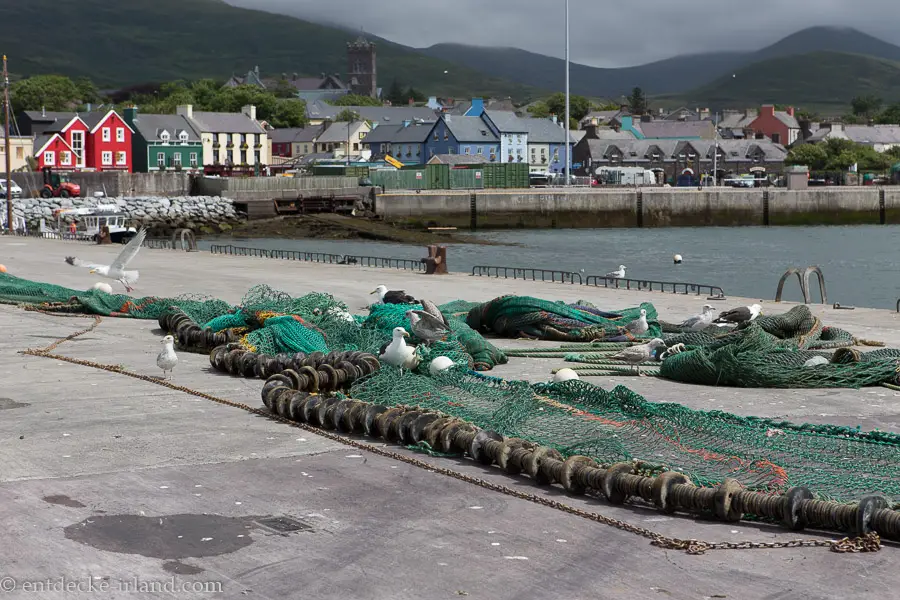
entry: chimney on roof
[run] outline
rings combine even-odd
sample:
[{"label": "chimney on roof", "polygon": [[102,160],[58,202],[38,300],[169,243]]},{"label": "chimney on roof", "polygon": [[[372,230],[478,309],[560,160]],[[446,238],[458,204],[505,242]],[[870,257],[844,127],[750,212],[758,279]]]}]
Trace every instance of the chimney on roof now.
[{"label": "chimney on roof", "polygon": [[42,106],[42,117],[46,117],[46,110],[44,106]]},{"label": "chimney on roof", "polygon": [[250,118],[250,119],[255,121],[257,117],[256,108],[254,105],[247,105],[241,108],[242,113]]},{"label": "chimney on roof", "polygon": [[292,81],[296,81],[298,78],[298,73],[294,72],[293,74],[292,72]]},{"label": "chimney on roof", "polygon": [[788,107],[787,107],[785,112],[790,116],[793,117],[795,116],[795,111],[794,107],[790,106]]},{"label": "chimney on roof", "polygon": [[192,105],[188,104],[189,105],[181,105],[176,108],[176,114],[189,118],[192,118],[193,114],[193,109]]},{"label": "chimney on roof", "polygon": [[774,117],[775,109],[774,105],[763,105],[760,110],[760,115],[765,116]]},{"label": "chimney on roof", "polygon": [[599,139],[597,132],[597,126],[592,124],[585,127],[585,138],[592,139]]}]

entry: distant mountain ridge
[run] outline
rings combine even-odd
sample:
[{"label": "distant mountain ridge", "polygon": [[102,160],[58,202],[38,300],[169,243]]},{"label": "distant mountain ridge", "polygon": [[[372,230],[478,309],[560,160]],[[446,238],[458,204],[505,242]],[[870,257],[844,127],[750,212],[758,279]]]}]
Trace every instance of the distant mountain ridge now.
[{"label": "distant mountain ridge", "polygon": [[[635,87],[641,87],[647,94],[678,94],[710,84],[721,77],[763,60],[820,52],[855,54],[900,62],[900,47],[852,28],[836,27],[812,27],[792,34],[767,47],[751,52],[721,52],[679,56],[639,66],[612,69],[592,67],[573,63],[571,67],[571,86],[573,93],[613,99],[629,93]],[[431,57],[457,62],[495,77],[508,78],[524,84],[544,89],[562,89],[564,79],[564,60],[512,48],[475,47],[456,44],[438,44],[419,51]]]}]

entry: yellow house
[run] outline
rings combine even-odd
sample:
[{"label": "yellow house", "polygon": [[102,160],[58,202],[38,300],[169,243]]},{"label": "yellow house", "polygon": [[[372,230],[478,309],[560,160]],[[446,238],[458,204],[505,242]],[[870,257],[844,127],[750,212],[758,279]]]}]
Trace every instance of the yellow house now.
[{"label": "yellow house", "polygon": [[267,131],[256,119],[256,106],[244,106],[241,113],[229,113],[194,111],[191,105],[177,106],[177,114],[184,116],[199,134],[203,143],[203,165],[267,165],[270,161],[270,148]]},{"label": "yellow house", "polygon": [[[28,166],[28,157],[33,156],[33,147],[34,139],[29,136],[10,136],[10,145],[11,167],[11,171],[26,170]],[[6,150],[1,138],[0,140],[0,172],[5,173],[6,165]]]}]

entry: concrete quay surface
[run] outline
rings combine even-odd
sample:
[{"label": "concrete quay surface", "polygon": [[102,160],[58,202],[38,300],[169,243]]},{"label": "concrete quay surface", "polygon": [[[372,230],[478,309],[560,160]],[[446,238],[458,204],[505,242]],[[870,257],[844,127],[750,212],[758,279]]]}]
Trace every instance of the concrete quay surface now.
[{"label": "concrete quay surface", "polygon": [[[654,548],[647,539],[384,457],[154,383],[60,361],[18,354],[22,349],[43,347],[91,324],[91,318],[50,316],[2,305],[0,351],[0,521],[6,534],[0,552],[0,592],[12,598],[70,598],[60,586],[78,584],[84,598],[307,598],[387,599],[452,598],[716,598],[759,599],[890,598],[900,583],[896,547],[889,545],[876,554],[840,555],[823,548],[715,551],[699,556]],[[705,298],[452,275],[436,277],[394,271],[143,249],[133,265],[142,272],[136,295],[204,294],[236,303],[253,284],[264,283],[294,295],[324,290],[347,302],[356,313],[371,300],[367,293],[380,283],[440,302],[461,298],[481,302],[509,292],[572,301],[584,298],[610,310],[653,301],[662,318],[673,321],[697,313]],[[653,401],[677,402],[696,408],[897,431],[899,397],[888,390],[743,390],[691,386],[650,378],[618,377],[593,380],[603,387],[624,384]],[[399,453],[673,536],[714,541],[830,539],[812,532],[796,534],[762,524],[725,524],[634,507],[614,507],[599,499],[575,497],[460,460],[432,458],[390,447]],[[61,355],[116,365],[153,377],[159,374],[154,362],[161,334],[153,321],[105,318],[94,331],[58,347]],[[97,279],[62,262],[66,254],[107,264],[120,249],[45,240],[0,238],[0,261],[14,275],[85,290]],[[210,373],[206,356],[181,353],[174,383],[232,401],[260,407],[261,382]],[[900,316],[871,308],[845,311],[813,307],[827,324],[843,327],[858,336],[900,346]],[[562,360],[513,359],[492,375],[544,380]],[[304,530],[283,535],[264,518],[289,517],[304,523]],[[500,347],[544,345],[533,342],[498,340]],[[764,311],[779,312],[791,307],[764,302]],[[724,304],[738,306],[758,299],[731,298]]]}]

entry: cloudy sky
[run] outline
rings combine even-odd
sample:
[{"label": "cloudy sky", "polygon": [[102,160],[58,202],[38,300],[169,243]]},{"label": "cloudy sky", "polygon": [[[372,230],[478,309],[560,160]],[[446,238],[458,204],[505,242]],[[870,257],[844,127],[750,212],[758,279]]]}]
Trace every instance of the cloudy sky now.
[{"label": "cloudy sky", "polygon": [[[759,0],[744,10],[732,7],[734,0],[682,0],[675,2],[644,0],[617,3],[594,0],[570,0],[572,60],[586,64],[610,67],[640,64],[681,54],[727,50],[756,50],[798,30],[815,25],[848,25],[897,44],[900,39],[889,19],[871,18],[887,11],[893,3],[882,0],[809,0]],[[443,42],[516,47],[558,57],[564,56],[564,0],[343,0],[225,0],[231,4],[289,14],[317,22],[325,21],[365,31],[409,46],[424,47]]]}]

